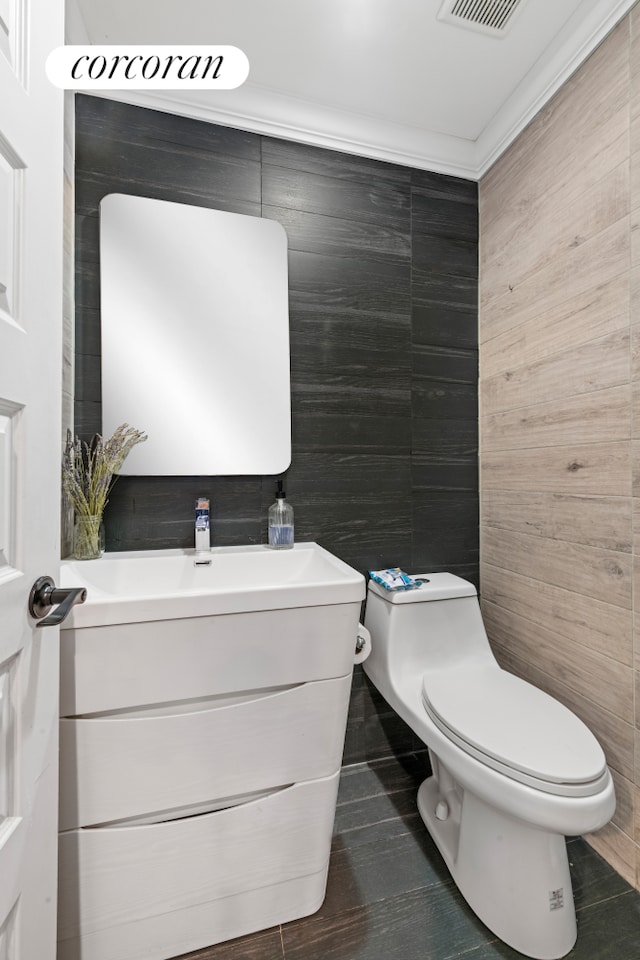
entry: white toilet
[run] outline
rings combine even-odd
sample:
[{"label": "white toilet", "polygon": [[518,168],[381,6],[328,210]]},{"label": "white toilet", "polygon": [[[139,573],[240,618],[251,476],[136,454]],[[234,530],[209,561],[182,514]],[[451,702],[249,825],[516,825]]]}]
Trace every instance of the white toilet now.
[{"label": "white toilet", "polygon": [[425,582],[419,589],[392,593],[370,580],[364,624],[371,633],[371,652],[363,668],[382,695],[429,748],[433,774],[418,788],[418,809],[463,896],[482,921],[505,942],[525,955],[542,960],[554,960],[568,954],[576,939],[576,920],[564,835],[579,835],[603,827],[616,809],[613,783],[600,745],[582,721],[552,697],[500,668],[489,646],[474,585],[449,573],[416,575]]}]

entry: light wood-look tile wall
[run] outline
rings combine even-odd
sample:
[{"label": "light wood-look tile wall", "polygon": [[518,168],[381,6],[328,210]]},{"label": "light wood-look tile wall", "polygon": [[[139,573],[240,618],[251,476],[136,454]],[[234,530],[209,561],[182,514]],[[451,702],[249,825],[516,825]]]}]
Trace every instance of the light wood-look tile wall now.
[{"label": "light wood-look tile wall", "polygon": [[480,186],[480,335],[481,585],[483,612],[494,649],[502,665],[548,691],[574,710],[594,731],[605,749],[617,790],[617,811],[611,824],[587,839],[630,882],[640,889],[640,8],[638,4],[482,179]]}]

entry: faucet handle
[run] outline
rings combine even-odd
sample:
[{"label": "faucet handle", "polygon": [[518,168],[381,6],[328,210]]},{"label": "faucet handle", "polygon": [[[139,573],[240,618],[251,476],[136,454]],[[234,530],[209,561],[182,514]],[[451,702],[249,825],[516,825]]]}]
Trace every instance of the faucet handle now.
[{"label": "faucet handle", "polygon": [[196,500],[195,507],[195,546],[196,552],[210,550],[210,502],[208,498],[201,497]]},{"label": "faucet handle", "polygon": [[200,521],[206,522],[208,526],[210,510],[210,501],[208,498],[200,497],[195,502],[195,514],[196,526],[198,526]]}]

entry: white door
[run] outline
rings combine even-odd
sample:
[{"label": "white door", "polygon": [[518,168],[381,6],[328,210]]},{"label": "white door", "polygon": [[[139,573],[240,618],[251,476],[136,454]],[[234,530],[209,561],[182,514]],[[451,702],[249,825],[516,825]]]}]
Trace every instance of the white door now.
[{"label": "white door", "polygon": [[63,42],[63,0],[0,0],[0,960],[52,960],[55,956],[56,899],[58,631],[57,627],[38,629],[26,610],[31,586],[40,575],[58,576],[59,567],[59,517],[62,265],[62,95],[48,81],[43,70],[47,52]]}]

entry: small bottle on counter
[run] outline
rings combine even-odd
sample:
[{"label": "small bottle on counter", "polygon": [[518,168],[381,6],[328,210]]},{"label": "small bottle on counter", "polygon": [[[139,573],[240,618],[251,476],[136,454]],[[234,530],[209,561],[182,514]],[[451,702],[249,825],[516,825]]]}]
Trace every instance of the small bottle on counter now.
[{"label": "small bottle on counter", "polygon": [[282,489],[283,483],[279,479],[276,494],[276,499],[273,505],[268,510],[268,543],[270,547],[277,549],[283,549],[294,548],[294,513],[293,509],[286,499],[286,492]]}]

